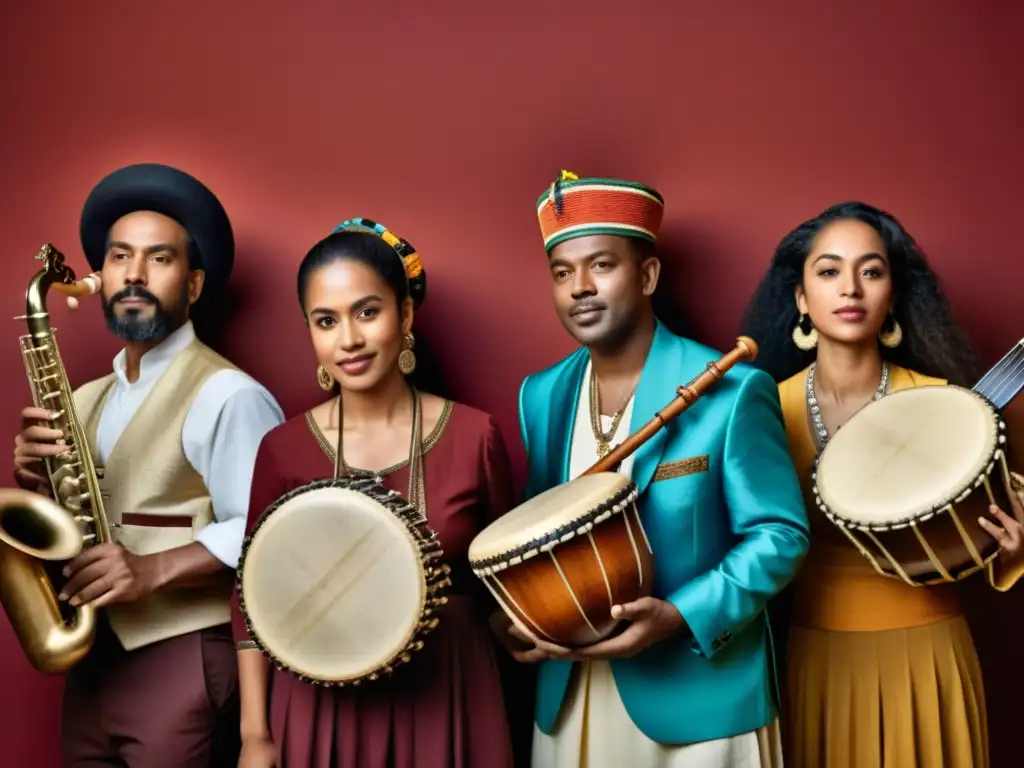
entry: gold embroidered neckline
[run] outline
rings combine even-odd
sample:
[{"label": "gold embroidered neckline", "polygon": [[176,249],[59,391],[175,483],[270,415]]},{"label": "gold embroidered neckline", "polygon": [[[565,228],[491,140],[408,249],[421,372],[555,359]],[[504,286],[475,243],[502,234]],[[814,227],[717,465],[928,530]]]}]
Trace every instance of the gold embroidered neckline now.
[{"label": "gold embroidered neckline", "polygon": [[[445,400],[441,414],[436,424],[427,437],[423,440],[422,451],[424,455],[435,446],[440,439],[450,419],[454,404],[452,400]],[[315,421],[311,409],[305,413],[306,424],[322,450],[332,463],[335,461],[335,450]],[[356,467],[349,467],[353,472],[371,474],[379,476],[388,475],[405,467],[410,463],[407,458],[398,463],[374,472]]]}]

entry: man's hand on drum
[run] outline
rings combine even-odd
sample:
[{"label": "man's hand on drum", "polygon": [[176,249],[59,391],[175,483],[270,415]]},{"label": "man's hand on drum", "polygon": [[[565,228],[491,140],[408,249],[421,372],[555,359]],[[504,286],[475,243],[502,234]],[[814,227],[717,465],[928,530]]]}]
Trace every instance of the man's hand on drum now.
[{"label": "man's hand on drum", "polygon": [[984,518],[979,518],[979,525],[999,543],[1002,557],[1006,560],[1015,559],[1024,556],[1024,477],[1016,473],[1011,473],[1011,482],[1008,490],[1010,498],[1013,518],[997,506],[990,506],[990,510],[993,516],[1001,523],[1001,527]]},{"label": "man's hand on drum", "polygon": [[51,496],[50,483],[46,475],[44,459],[55,456],[68,450],[67,446],[54,442],[63,437],[63,433],[51,427],[51,412],[42,408],[29,407],[22,411],[22,431],[15,439],[14,462],[14,479],[23,489]]},{"label": "man's hand on drum", "polygon": [[528,637],[511,622],[503,612],[497,612],[491,616],[491,628],[515,659],[523,663],[533,663],[546,659],[558,659],[578,661],[602,659],[630,658],[663,639],[677,633],[686,626],[680,612],[669,602],[651,597],[645,597],[633,602],[612,607],[612,617],[629,623],[619,634],[590,646],[571,649]]},{"label": "man's hand on drum", "polygon": [[535,663],[545,659],[554,658],[567,658],[570,649],[534,640],[520,630],[502,610],[497,610],[489,617],[489,623],[491,630],[503,647],[518,661],[522,663]]},{"label": "man's hand on drum", "polygon": [[652,597],[644,597],[630,603],[613,606],[612,617],[628,622],[624,630],[610,638],[595,644],[573,650],[571,657],[575,660],[586,660],[630,658],[658,642],[683,630],[686,626],[683,617],[672,603]]}]

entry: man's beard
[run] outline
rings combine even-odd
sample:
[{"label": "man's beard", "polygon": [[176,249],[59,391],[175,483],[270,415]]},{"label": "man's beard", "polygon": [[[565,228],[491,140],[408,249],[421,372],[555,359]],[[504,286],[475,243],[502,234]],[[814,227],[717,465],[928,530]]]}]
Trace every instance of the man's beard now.
[{"label": "man's beard", "polygon": [[[101,302],[108,327],[112,333],[125,342],[161,342],[186,322],[188,313],[188,285],[186,281],[176,304],[164,307],[155,296],[140,286],[130,286],[120,291],[109,298],[103,297]],[[128,298],[141,299],[151,302],[154,311],[150,317],[143,318],[135,310],[130,310],[122,317],[115,315],[114,306],[118,301]]]}]

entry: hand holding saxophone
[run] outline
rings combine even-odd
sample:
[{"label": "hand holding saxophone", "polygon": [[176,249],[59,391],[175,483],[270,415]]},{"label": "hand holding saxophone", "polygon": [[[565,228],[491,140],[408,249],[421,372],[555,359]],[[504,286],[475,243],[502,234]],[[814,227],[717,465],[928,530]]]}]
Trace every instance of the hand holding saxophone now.
[{"label": "hand holding saxophone", "polygon": [[154,592],[160,585],[158,555],[135,555],[118,543],[105,543],[90,548],[69,562],[62,571],[67,580],[59,599],[67,599],[72,606],[89,604],[95,609],[114,603],[133,602]]},{"label": "hand holding saxophone", "polygon": [[[87,604],[97,608],[113,603],[135,601],[153,592],[159,585],[156,557],[134,555],[117,543],[103,543],[88,549],[69,562],[62,573],[68,580],[59,597],[74,607]],[[15,480],[24,489],[51,496],[51,490],[43,460],[60,454],[68,450],[67,446],[55,442],[64,437],[61,430],[50,427],[52,415],[46,408],[28,407],[22,411],[22,431],[15,439]]]},{"label": "hand holding saxophone", "polygon": [[15,438],[14,465],[14,477],[19,486],[27,490],[51,496],[50,485],[43,460],[67,451],[67,446],[55,443],[64,436],[62,432],[46,425],[51,423],[51,412],[43,408],[29,407],[22,411],[22,432]]}]

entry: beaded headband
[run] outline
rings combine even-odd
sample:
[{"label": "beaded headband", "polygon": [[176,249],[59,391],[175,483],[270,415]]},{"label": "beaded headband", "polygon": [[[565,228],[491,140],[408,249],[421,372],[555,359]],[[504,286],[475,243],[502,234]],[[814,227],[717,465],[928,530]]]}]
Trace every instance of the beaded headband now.
[{"label": "beaded headband", "polygon": [[341,231],[362,231],[376,235],[393,248],[402,261],[406,278],[410,281],[420,277],[423,272],[422,262],[416,249],[406,240],[398,236],[383,225],[366,218],[356,217],[345,221],[335,227],[331,234]]},{"label": "beaded headband", "polygon": [[644,239],[652,242],[656,241],[661,227],[664,211],[664,199],[655,189],[639,183],[614,179],[598,178],[581,179],[574,173],[562,169],[558,177],[537,200],[537,213],[546,251],[567,240],[590,235],[607,234]]}]

